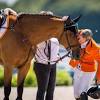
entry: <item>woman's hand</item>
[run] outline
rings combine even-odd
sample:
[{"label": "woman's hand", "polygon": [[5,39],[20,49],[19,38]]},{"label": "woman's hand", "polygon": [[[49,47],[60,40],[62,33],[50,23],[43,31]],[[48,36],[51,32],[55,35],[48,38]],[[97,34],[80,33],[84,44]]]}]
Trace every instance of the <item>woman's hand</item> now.
[{"label": "woman's hand", "polygon": [[100,80],[97,80],[96,83],[100,85]]}]

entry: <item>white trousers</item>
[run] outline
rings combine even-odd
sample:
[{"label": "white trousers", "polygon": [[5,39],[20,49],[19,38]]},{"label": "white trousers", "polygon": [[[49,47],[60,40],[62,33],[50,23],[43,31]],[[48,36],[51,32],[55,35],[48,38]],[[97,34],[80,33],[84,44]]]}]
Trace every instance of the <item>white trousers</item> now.
[{"label": "white trousers", "polygon": [[79,98],[82,92],[87,92],[87,90],[88,90],[90,86],[93,81],[94,78],[96,74],[96,72],[84,72],[77,68],[75,68],[74,72],[75,70],[74,75],[74,94],[75,98]]}]

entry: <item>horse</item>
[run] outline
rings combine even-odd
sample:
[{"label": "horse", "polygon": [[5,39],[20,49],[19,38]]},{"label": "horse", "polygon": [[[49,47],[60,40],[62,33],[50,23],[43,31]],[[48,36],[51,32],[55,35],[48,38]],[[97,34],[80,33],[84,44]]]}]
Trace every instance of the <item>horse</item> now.
[{"label": "horse", "polygon": [[[0,32],[0,62],[4,67],[4,100],[9,100],[9,96],[11,91],[11,87],[12,73],[13,69],[16,68],[18,69],[17,88],[17,96],[16,100],[22,100],[23,88],[25,78],[29,70],[30,66],[29,66],[31,61],[34,56],[36,47],[37,44],[41,42],[51,38],[52,37],[57,37],[61,44],[62,44],[68,49],[72,50],[73,53],[74,51],[76,56],[79,52],[79,45],[78,41],[76,37],[77,29],[75,25],[75,24],[80,18],[81,17],[77,17],[77,18],[73,20],[68,16],[67,20],[65,21],[62,20],[62,17],[60,17],[53,15],[34,14],[28,14],[22,13],[17,15],[12,13],[10,12],[12,12],[9,8],[8,11],[11,13],[5,14],[5,9],[4,9],[0,15],[0,30],[3,29],[4,29],[4,33]],[[5,20],[7,24],[4,24],[4,20]],[[7,8],[6,10],[7,12]]]}]

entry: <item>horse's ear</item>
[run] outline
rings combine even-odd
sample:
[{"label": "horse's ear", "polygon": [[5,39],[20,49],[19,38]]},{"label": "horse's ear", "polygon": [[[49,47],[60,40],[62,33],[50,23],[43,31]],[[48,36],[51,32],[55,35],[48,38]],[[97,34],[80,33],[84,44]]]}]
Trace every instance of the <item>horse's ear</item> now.
[{"label": "horse's ear", "polygon": [[83,15],[79,15],[79,16],[72,20],[72,24],[73,24],[77,23],[82,16]]},{"label": "horse's ear", "polygon": [[72,22],[71,18],[69,17],[71,16],[65,16],[61,19],[65,21],[66,21],[67,25],[70,25]]}]

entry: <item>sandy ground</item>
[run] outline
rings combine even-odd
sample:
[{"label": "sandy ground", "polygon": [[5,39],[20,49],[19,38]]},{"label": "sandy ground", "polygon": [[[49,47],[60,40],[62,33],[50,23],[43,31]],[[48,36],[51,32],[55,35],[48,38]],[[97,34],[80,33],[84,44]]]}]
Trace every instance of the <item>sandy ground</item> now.
[{"label": "sandy ground", "polygon": [[[73,94],[73,87],[56,87],[54,96],[54,100],[75,100]],[[36,92],[37,88],[29,87],[31,88],[24,88],[23,99],[24,100],[35,100]],[[16,88],[12,88],[11,95],[10,94],[10,99],[8,100],[15,100],[16,98]],[[0,100],[3,100],[4,95],[3,92],[4,94],[3,88],[0,88]],[[90,98],[89,98],[89,100],[94,100]]]}]

